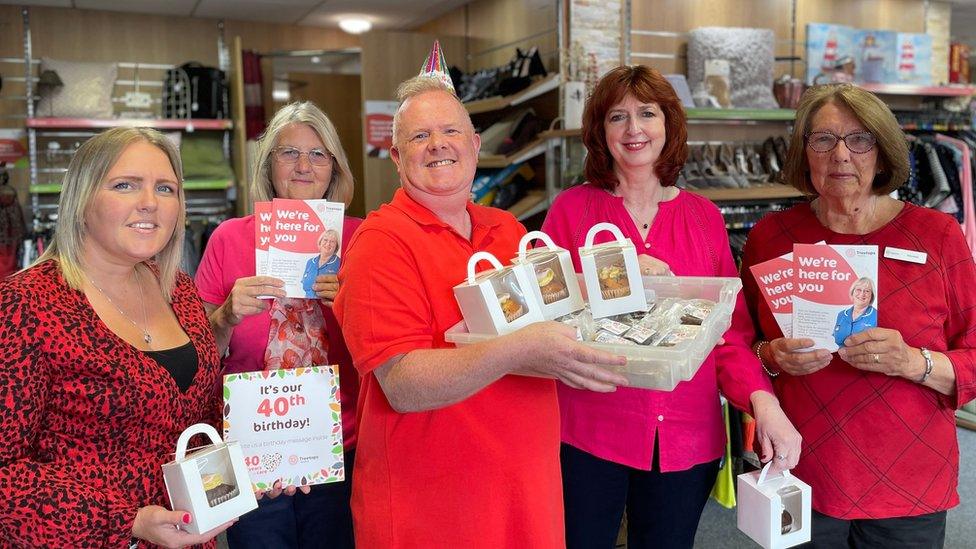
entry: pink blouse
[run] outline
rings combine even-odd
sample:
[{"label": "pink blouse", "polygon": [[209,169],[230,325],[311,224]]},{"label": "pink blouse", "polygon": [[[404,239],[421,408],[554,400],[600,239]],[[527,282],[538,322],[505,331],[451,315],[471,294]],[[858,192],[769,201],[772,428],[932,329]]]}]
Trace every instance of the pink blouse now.
[{"label": "pink blouse", "polygon": [[[599,393],[577,390],[557,383],[560,407],[562,441],[601,458],[643,470],[650,470],[657,439],[661,472],[678,471],[719,458],[724,452],[725,432],[719,399],[719,390],[738,408],[751,413],[749,397],[755,390],[773,390],[750,346],[754,339],[754,329],[741,293],[737,299],[731,327],[724,336],[726,344],[715,349],[707,358],[693,379],[682,382],[671,392],[623,387],[612,393]],[[723,219],[716,206],[703,197],[683,190],[672,200],[662,202],[645,240],[641,237],[621,198],[589,183],[563,191],[555,200],[541,228],[560,246],[570,250],[576,270],[581,270],[577,249],[582,246],[588,229],[598,222],[612,222],[634,243],[638,251],[665,261],[676,276],[737,276]],[[596,243],[609,241],[613,236],[605,232],[597,235]]]}]

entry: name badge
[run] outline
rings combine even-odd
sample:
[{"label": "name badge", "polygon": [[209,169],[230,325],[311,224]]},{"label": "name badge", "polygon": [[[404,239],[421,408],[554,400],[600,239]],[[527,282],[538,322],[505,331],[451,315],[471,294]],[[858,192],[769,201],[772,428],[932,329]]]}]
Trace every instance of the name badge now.
[{"label": "name badge", "polygon": [[884,257],[897,260],[921,264],[925,264],[927,260],[927,253],[916,251],[897,248],[888,246],[884,249]]}]

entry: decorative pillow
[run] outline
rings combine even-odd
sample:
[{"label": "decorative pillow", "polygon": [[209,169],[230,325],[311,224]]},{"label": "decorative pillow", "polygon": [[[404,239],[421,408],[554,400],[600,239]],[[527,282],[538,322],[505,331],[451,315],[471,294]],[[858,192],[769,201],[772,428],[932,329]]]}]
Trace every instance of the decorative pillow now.
[{"label": "decorative pillow", "polygon": [[112,92],[117,75],[117,67],[115,63],[62,61],[42,57],[40,72],[50,70],[56,72],[64,86],[39,90],[42,96],[36,110],[36,116],[45,117],[111,118],[113,114]]},{"label": "decorative pillow", "polygon": [[[752,108],[777,108],[772,92],[774,65],[774,32],[769,29],[704,27],[695,29],[689,33],[688,52],[688,82],[696,96],[704,89],[722,87],[733,107]],[[710,60],[725,63],[727,77],[713,77],[710,83],[705,66]],[[724,86],[708,86],[721,82]]]}]

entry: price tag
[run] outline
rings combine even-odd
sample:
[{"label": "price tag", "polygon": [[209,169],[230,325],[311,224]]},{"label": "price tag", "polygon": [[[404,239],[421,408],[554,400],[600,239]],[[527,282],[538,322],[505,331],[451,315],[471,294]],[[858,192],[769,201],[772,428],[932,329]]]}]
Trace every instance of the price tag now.
[{"label": "price tag", "polygon": [[337,366],[321,366],[231,374],[224,376],[224,439],[239,441],[254,489],[269,489],[280,478],[283,485],[310,485],[344,480],[343,447]]}]

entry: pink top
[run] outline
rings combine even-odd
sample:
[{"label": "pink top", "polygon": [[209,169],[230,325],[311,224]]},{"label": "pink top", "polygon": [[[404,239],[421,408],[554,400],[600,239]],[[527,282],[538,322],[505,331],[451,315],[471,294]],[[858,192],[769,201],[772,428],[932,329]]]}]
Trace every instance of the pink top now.
[{"label": "pink top", "polygon": [[[562,441],[601,458],[644,470],[651,468],[656,438],[659,442],[660,467],[665,472],[682,470],[719,458],[725,450],[725,429],[719,401],[719,390],[738,408],[751,413],[749,397],[756,390],[773,390],[750,346],[754,338],[754,329],[741,293],[737,299],[730,330],[724,336],[726,343],[710,354],[692,380],[682,382],[671,392],[633,388],[619,388],[613,393],[597,393],[578,390],[557,383],[561,417]],[[577,249],[582,246],[588,229],[598,222],[613,222],[635,245],[639,253],[651,255],[666,262],[676,276],[737,276],[723,219],[716,206],[706,199],[683,190],[672,200],[662,202],[646,239],[642,239],[621,198],[589,183],[561,192],[551,207],[542,228],[560,246],[570,250],[576,270],[581,270]],[[596,236],[596,243],[609,241],[613,236],[606,232]]]},{"label": "pink top", "polygon": [[[195,282],[202,300],[218,306],[225,301],[237,279],[255,276],[255,236],[254,215],[226,220],[217,227],[208,241],[195,277]],[[339,365],[340,385],[344,446],[348,449],[354,448],[356,441],[356,404],[360,385],[358,374],[354,369],[337,321],[330,307],[322,306],[329,340],[329,362]],[[268,343],[271,320],[270,308],[262,313],[245,317],[232,333],[227,355],[223,359],[223,374],[263,370],[265,351]],[[342,254],[344,254],[349,241],[363,220],[346,216],[344,220],[342,232]]]}]

